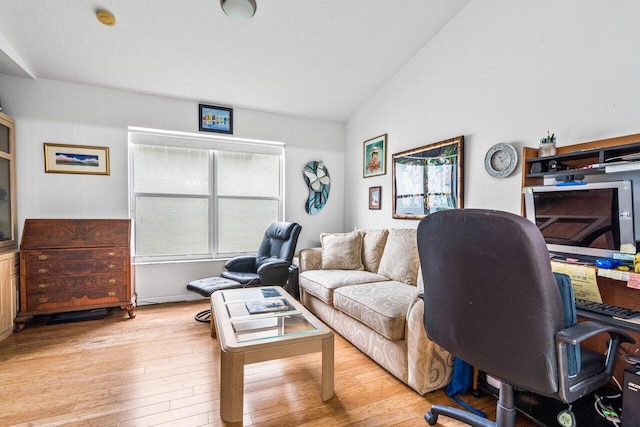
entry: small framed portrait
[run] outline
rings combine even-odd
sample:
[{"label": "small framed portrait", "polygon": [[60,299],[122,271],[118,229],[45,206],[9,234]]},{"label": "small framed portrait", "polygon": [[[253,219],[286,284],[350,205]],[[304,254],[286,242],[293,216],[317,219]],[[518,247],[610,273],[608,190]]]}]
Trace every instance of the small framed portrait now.
[{"label": "small framed portrait", "polygon": [[233,134],[233,109],[224,107],[214,106],[199,104],[199,130],[201,131],[230,134]]},{"label": "small framed portrait", "polygon": [[363,153],[363,178],[386,174],[386,163],[387,141],[387,134],[384,134],[368,140],[364,142]]},{"label": "small framed portrait", "polygon": [[380,210],[381,208],[381,186],[377,186],[373,187],[369,187],[369,209],[372,210]]}]

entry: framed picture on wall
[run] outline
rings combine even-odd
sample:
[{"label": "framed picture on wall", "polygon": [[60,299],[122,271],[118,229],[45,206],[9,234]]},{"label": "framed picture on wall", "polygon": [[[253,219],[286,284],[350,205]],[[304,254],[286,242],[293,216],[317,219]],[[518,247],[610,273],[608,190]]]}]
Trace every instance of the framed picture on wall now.
[{"label": "framed picture on wall", "polygon": [[369,190],[369,209],[372,210],[380,210],[381,208],[381,186],[378,186],[374,187],[370,187]]},{"label": "framed picture on wall", "polygon": [[387,134],[384,134],[368,140],[364,142],[363,153],[363,178],[386,174],[386,168]]},{"label": "framed picture on wall", "polygon": [[199,104],[199,130],[202,131],[220,133],[233,134],[233,109],[231,108]]},{"label": "framed picture on wall", "polygon": [[109,147],[102,147],[64,144],[44,143],[45,173],[52,173],[86,174],[105,175],[110,175],[109,152]]},{"label": "framed picture on wall", "polygon": [[392,158],[393,210],[393,218],[406,219],[419,219],[431,213],[447,209],[463,208],[464,159],[463,154],[463,136],[454,138],[425,146],[393,154]]}]

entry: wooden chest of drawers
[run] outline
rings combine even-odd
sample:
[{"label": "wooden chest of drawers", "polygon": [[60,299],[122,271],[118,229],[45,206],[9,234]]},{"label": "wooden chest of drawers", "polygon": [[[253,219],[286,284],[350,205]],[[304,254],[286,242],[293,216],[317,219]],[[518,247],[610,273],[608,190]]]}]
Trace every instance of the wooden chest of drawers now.
[{"label": "wooden chest of drawers", "polygon": [[24,324],[35,315],[118,306],[128,310],[129,317],[134,317],[136,298],[134,287],[130,246],[131,220],[76,219],[26,219],[20,249],[20,311],[16,320],[16,331],[24,328]]}]

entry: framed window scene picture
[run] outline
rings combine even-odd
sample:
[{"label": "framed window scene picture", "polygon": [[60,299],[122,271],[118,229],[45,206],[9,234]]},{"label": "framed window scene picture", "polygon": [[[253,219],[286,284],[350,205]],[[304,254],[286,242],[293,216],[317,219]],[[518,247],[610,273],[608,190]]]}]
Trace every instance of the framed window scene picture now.
[{"label": "framed window scene picture", "polygon": [[233,109],[231,108],[199,104],[199,130],[201,131],[230,134],[233,134]]},{"label": "framed window scene picture", "polygon": [[369,190],[369,209],[372,210],[380,210],[381,208],[381,186],[378,186],[374,187],[370,187]]},{"label": "framed window scene picture", "polygon": [[393,218],[404,219],[419,219],[431,213],[447,209],[463,208],[464,161],[463,156],[463,135],[433,144],[393,154],[392,158],[393,190]]},{"label": "framed window scene picture", "polygon": [[386,174],[386,162],[387,140],[387,134],[384,134],[368,140],[364,142],[363,153],[363,178]]},{"label": "framed window scene picture", "polygon": [[110,175],[109,152],[109,147],[103,147],[48,143],[44,143],[45,173],[52,173],[85,174],[102,175]]}]

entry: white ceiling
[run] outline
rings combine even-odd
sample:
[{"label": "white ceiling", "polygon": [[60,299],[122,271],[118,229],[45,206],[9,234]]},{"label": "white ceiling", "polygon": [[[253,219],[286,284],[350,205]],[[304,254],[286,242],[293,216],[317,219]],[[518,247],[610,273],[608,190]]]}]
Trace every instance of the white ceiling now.
[{"label": "white ceiling", "polygon": [[[249,108],[316,119],[344,122],[427,43],[467,4],[469,0],[257,0],[257,12],[253,19],[243,23],[234,21],[223,14],[218,0],[70,0],[0,0],[0,73],[73,82],[191,100],[218,105]],[[104,8],[115,14],[117,24],[108,28],[97,21],[95,12]]]}]

